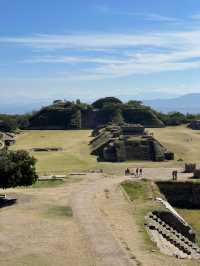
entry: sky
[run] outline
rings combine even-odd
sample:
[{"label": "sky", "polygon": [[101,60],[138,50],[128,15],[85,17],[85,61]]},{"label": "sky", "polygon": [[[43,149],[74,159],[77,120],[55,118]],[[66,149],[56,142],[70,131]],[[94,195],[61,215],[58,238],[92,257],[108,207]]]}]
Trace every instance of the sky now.
[{"label": "sky", "polygon": [[172,97],[188,93],[200,92],[200,0],[109,0],[105,1],[91,0],[11,0],[0,0],[0,94],[2,103],[30,104],[34,102],[43,102],[55,99],[74,99],[79,98],[85,101],[91,101],[99,97],[108,96],[137,99],[147,99]]}]

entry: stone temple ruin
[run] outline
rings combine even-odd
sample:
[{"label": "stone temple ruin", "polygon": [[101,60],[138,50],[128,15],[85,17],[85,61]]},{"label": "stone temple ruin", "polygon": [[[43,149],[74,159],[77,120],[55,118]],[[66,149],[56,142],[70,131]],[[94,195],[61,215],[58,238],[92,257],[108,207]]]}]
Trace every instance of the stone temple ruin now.
[{"label": "stone temple ruin", "polygon": [[160,143],[154,138],[152,134],[148,134],[145,130],[144,126],[137,124],[131,124],[113,125],[114,124],[99,129],[95,129],[92,134],[94,137],[90,144],[91,150],[91,154],[97,156],[97,160],[100,161],[121,162],[129,160],[144,160],[155,161],[174,160],[174,153],[170,152]]},{"label": "stone temple ruin", "polygon": [[190,128],[194,130],[200,130],[200,120],[193,120],[193,122],[192,120],[188,126]]},{"label": "stone temple ruin", "polygon": [[197,168],[197,165],[194,163],[187,163],[186,162],[185,167],[184,173],[191,173],[193,174],[192,178],[196,179],[200,179],[200,168]]},{"label": "stone temple ruin", "polygon": [[15,138],[14,134],[7,132],[0,132],[0,150],[4,150],[5,149],[9,146],[15,143]]},{"label": "stone temple ruin", "polygon": [[200,250],[195,241],[195,234],[190,225],[188,225],[184,219],[173,209],[169,203],[159,198],[168,211],[155,211],[148,213],[146,217],[145,216],[146,224],[145,222],[146,229],[150,236],[152,240],[156,243],[159,248],[161,252],[167,255],[173,255],[178,258],[187,259],[193,258],[194,259],[200,259]]},{"label": "stone temple ruin", "polygon": [[200,249],[196,243],[196,235],[192,228],[177,212],[174,208],[188,209],[199,210],[200,206],[199,195],[200,188],[200,184],[196,184],[192,182],[178,182],[164,181],[155,182],[161,192],[162,198],[155,199],[163,206],[158,209],[148,213],[145,218],[145,227],[153,242],[154,241],[161,252],[167,255],[172,255],[178,258],[187,259],[200,259]]}]

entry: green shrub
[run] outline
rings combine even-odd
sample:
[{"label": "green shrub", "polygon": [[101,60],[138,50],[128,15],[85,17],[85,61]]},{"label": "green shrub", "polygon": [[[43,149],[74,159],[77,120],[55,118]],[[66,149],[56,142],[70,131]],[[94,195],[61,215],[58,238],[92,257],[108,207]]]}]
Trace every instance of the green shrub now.
[{"label": "green shrub", "polygon": [[11,187],[22,186],[28,186],[34,184],[38,178],[37,174],[36,173],[35,165],[36,161],[34,157],[30,156],[28,152],[26,151],[20,150],[22,151],[12,151],[2,152],[0,155],[0,187],[4,189]]}]

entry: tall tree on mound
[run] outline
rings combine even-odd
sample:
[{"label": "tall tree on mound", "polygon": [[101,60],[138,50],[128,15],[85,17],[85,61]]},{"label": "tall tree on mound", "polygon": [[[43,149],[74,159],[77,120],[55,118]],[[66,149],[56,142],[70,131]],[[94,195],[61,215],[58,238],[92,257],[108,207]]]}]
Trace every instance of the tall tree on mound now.
[{"label": "tall tree on mound", "polygon": [[34,184],[38,178],[37,174],[36,173],[35,165],[36,161],[34,157],[30,156],[28,152],[24,151],[20,150],[22,151],[15,151],[1,152],[0,155],[0,187],[4,189],[12,187],[21,186],[28,186]]},{"label": "tall tree on mound", "polygon": [[122,101],[117,98],[113,97],[107,97],[99,99],[92,104],[93,107],[98,109],[102,109],[105,105],[116,104],[122,104]]}]

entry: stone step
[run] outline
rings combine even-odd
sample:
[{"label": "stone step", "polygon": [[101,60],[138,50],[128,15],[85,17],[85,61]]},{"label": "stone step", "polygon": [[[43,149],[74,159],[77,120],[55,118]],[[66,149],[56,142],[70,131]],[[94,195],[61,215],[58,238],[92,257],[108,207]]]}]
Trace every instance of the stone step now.
[{"label": "stone step", "polygon": [[150,222],[146,225],[152,230],[156,230],[168,241],[185,254],[189,256],[191,255],[194,257],[200,257],[200,251],[199,247],[173,228],[171,227],[166,223],[160,219],[160,218],[153,214],[151,214],[147,217],[147,221]]}]

